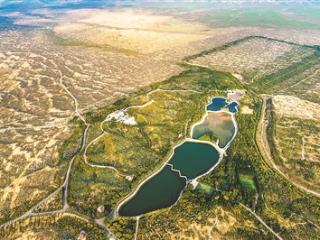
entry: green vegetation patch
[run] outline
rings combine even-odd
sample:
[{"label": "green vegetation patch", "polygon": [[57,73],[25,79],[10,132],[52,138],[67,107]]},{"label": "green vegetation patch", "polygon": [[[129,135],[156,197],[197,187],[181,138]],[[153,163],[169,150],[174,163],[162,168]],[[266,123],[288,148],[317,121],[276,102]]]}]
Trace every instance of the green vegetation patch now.
[{"label": "green vegetation patch", "polygon": [[276,72],[269,75],[264,76],[261,78],[256,80],[252,85],[255,90],[259,92],[264,92],[271,93],[277,90],[281,90],[281,89],[297,83],[304,79],[298,78],[294,78],[316,65],[320,64],[320,51],[316,50],[312,54],[304,57],[298,62],[293,63],[287,67],[280,69]]},{"label": "green vegetation patch", "polygon": [[57,221],[58,222],[51,227],[58,233],[58,236],[60,240],[77,240],[81,232],[86,236],[86,240],[99,240],[106,239],[106,233],[101,229],[91,222],[87,222],[83,220],[76,217],[69,216],[65,216],[60,219]]},{"label": "green vegetation patch", "polygon": [[[244,114],[236,115],[239,131],[222,163],[213,171],[201,179],[203,191],[192,191],[188,188],[174,207],[152,214],[146,219],[141,219],[139,233],[142,238],[149,239],[165,239],[169,237],[168,232],[178,232],[193,222],[204,224],[209,215],[215,216],[212,211],[219,206],[232,212],[237,220],[249,215],[254,228],[244,226],[229,233],[234,237],[248,239],[259,236],[269,239],[268,233],[257,230],[262,228],[248,212],[239,207],[239,203],[245,204],[257,213],[274,231],[279,232],[284,239],[301,238],[307,236],[312,239],[317,237],[317,229],[311,224],[302,225],[298,224],[302,221],[319,224],[320,215],[317,199],[303,194],[284,179],[272,171],[263,161],[256,145],[255,138],[256,127],[260,116],[261,101],[249,93],[251,106],[254,111],[252,115]],[[117,148],[116,155],[122,154],[122,165],[119,165],[119,170],[130,169],[136,177],[132,182],[125,180],[106,169],[94,170],[83,163],[83,159],[79,158],[75,163],[71,178],[69,203],[79,211],[96,217],[96,206],[110,203],[114,204],[126,195],[130,190],[135,188],[141,180],[161,166],[168,156],[173,146],[190,133],[190,126],[201,119],[204,113],[204,106],[211,97],[217,95],[224,96],[229,89],[242,89],[241,85],[230,75],[197,67],[192,67],[182,73],[163,82],[155,84],[143,89],[139,93],[105,108],[99,109],[87,114],[88,120],[94,124],[100,123],[111,110],[118,110],[128,106],[132,106],[132,102],[138,105],[148,102],[147,93],[156,89],[174,90],[174,91],[158,91],[150,96],[155,105],[151,104],[144,108],[132,108],[127,112],[136,118],[138,125],[132,126],[125,126],[120,123],[104,123],[102,128],[117,139],[118,146],[125,146],[122,141],[128,139],[126,134],[133,134],[132,142],[124,142],[131,145],[132,149],[124,148]],[[160,160],[149,165],[135,156],[134,152],[143,153],[146,148],[140,146],[154,146],[154,151]],[[107,223],[114,228],[115,235],[125,235],[127,225],[132,230],[133,222]],[[105,154],[111,145],[97,146],[97,154]],[[212,195],[206,193],[211,188],[217,189],[216,194]],[[193,93],[180,93],[175,90],[193,90]],[[96,151],[91,151],[88,157],[93,156]],[[133,171],[138,166],[139,173]]]},{"label": "green vegetation patch", "polygon": [[216,11],[218,10],[211,11],[205,16],[205,20],[211,21],[213,25],[220,27],[241,26],[266,27],[293,28],[298,29],[320,29],[320,24],[312,19],[301,18],[297,18],[297,15],[292,12],[292,14],[286,14],[281,10],[264,6],[259,8],[248,8],[232,10],[228,9]]},{"label": "green vegetation patch", "polygon": [[244,174],[241,174],[239,175],[240,183],[242,186],[243,187],[249,190],[249,191],[254,190],[256,190],[255,184],[253,178],[253,176]]},{"label": "green vegetation patch", "polygon": [[199,183],[196,188],[197,190],[202,191],[207,194],[210,195],[214,192],[215,189],[211,186],[207,184],[201,183]]},{"label": "green vegetation patch", "polygon": [[[115,170],[109,169],[94,168],[85,164],[82,158],[77,157],[74,163],[73,170],[70,177],[69,188],[68,201],[70,205],[80,212],[85,213],[95,218],[110,214],[111,211],[115,206],[118,200],[122,198],[125,194],[129,193],[130,187],[127,181],[122,177],[116,174]],[[98,211],[98,207],[102,206],[103,205],[105,210],[102,213]]]}]

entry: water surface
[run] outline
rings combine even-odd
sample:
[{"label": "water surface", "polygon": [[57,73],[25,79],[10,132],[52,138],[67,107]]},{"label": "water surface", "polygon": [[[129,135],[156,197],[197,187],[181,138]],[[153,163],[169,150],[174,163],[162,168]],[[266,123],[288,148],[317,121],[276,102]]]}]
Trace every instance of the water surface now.
[{"label": "water surface", "polygon": [[238,105],[236,102],[233,102],[229,104],[228,107],[229,111],[233,113],[239,112],[238,111],[238,107],[237,109]]},{"label": "water surface", "polygon": [[179,177],[178,173],[171,171],[170,166],[166,165],[161,171],[151,178],[144,183],[139,189],[134,196],[121,206],[119,210],[119,215],[124,216],[136,216],[151,212],[158,209],[165,208],[169,207],[177,201],[179,197],[181,192],[186,185],[186,179]]},{"label": "water surface", "polygon": [[206,143],[186,142],[181,145],[175,149],[173,156],[169,162],[174,166],[174,169],[179,169],[182,175],[186,176],[188,179],[192,179],[207,172],[209,169],[217,163],[219,158],[219,154],[217,150],[211,145]]},{"label": "water surface", "polygon": [[[157,173],[141,185],[132,197],[122,204],[119,209],[119,215],[124,216],[138,216],[160,209],[172,206],[178,199],[181,193],[185,187],[188,181],[198,177],[206,173],[214,166],[218,163],[220,155],[217,149],[212,145],[208,143],[202,142],[187,141],[175,148],[173,154],[166,165]],[[213,111],[219,111],[223,109],[229,109],[230,112],[237,112],[238,103],[234,102],[229,104],[225,98],[213,98],[211,102],[207,107],[208,114],[204,122],[195,127],[193,133],[193,138],[198,139],[209,134],[215,134],[219,139],[219,146],[224,147],[231,140],[235,130],[235,127],[229,113],[221,112],[216,113]]]},{"label": "water surface", "polygon": [[[138,190],[135,195],[122,205],[119,210],[119,215],[124,216],[137,216],[160,209],[169,207],[177,201],[186,184],[186,178],[179,176],[178,171],[172,171],[171,166],[166,165],[162,170],[144,183]],[[181,175],[185,176],[189,179],[195,178],[200,175],[205,173],[211,169],[219,160],[219,155],[217,150],[210,144],[190,142],[186,142],[176,148],[172,157],[169,162],[169,163],[173,165],[174,169],[180,171]]]},{"label": "water surface", "polygon": [[210,111],[219,111],[227,105],[226,99],[224,98],[213,98],[211,103],[207,106],[207,110]]},{"label": "water surface", "polygon": [[197,139],[214,142],[218,139],[219,140],[218,145],[220,148],[224,148],[229,142],[232,138],[236,130],[233,122],[232,117],[229,113],[221,112],[209,112],[203,122],[197,125],[193,128],[192,135],[192,139]]}]

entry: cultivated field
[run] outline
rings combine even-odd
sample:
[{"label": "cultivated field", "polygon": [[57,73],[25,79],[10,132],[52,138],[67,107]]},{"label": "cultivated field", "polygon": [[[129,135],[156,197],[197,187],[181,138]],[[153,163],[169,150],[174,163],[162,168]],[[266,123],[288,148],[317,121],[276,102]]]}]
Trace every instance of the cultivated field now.
[{"label": "cultivated field", "polygon": [[231,72],[242,82],[258,93],[288,93],[300,95],[305,99],[315,101],[319,101],[319,94],[317,93],[319,76],[320,57],[318,46],[301,45],[294,43],[270,38],[261,36],[249,36],[200,53],[187,58],[188,62],[195,65],[199,65]]},{"label": "cultivated field", "polygon": [[[292,46],[284,43],[276,42],[265,39],[248,39],[248,40],[240,42],[239,43],[221,50],[205,55],[194,60],[191,62],[196,64],[208,66],[214,68],[220,68],[226,71],[242,74],[250,74],[250,72],[256,72],[257,70],[264,71],[263,69],[267,66],[275,62],[276,59],[285,54],[291,51],[296,50]],[[276,71],[276,69],[270,67],[270,70]],[[244,79],[247,81],[250,79]]]}]

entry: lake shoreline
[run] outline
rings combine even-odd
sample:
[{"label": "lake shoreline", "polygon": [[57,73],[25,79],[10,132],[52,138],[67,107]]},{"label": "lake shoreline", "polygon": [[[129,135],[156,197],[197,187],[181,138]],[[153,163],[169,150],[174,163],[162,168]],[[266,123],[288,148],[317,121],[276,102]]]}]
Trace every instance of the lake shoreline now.
[{"label": "lake shoreline", "polygon": [[[231,115],[231,118],[235,129],[232,137],[223,148],[219,147],[217,143],[215,143],[208,141],[194,139],[192,138],[194,127],[200,124],[205,120],[208,115],[208,113],[213,111],[207,109],[207,108],[212,102],[205,106],[205,113],[201,119],[201,120],[196,123],[192,125],[190,133],[191,138],[187,137],[176,145],[175,145],[166,161],[164,163],[159,169],[149,176],[138,185],[135,190],[119,203],[114,211],[113,217],[121,216],[126,217],[140,217],[144,215],[150,213],[144,213],[139,215],[131,216],[120,215],[119,212],[121,207],[134,197],[138,193],[142,186],[150,180],[155,176],[165,169],[166,166],[173,166],[170,162],[174,156],[177,148],[188,142],[193,143],[205,144],[209,145],[214,148],[214,150],[218,152],[218,157],[217,162],[213,164],[211,168],[206,171],[198,176],[191,178],[187,178],[185,186],[181,190],[179,195],[176,201],[169,207],[159,208],[155,210],[149,211],[152,212],[167,208],[171,209],[170,208],[176,205],[185,189],[191,181],[197,181],[202,177],[208,174],[214,170],[221,162],[226,151],[235,137],[238,131],[237,123],[235,117],[235,113],[238,112],[238,107],[236,112],[231,112],[227,110],[223,109],[218,110],[213,112],[223,112]],[[177,171],[173,171],[171,168],[171,171],[175,172]],[[175,169],[179,171],[181,169]],[[216,98],[215,96],[212,100]]]}]

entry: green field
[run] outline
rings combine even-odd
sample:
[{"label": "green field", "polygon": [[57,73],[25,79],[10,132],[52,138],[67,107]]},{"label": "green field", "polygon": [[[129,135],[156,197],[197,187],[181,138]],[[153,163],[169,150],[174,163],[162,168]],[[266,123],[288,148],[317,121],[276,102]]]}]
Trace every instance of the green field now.
[{"label": "green field", "polygon": [[[305,18],[305,16],[309,16],[308,11],[301,11],[297,12],[291,11],[289,15],[284,9],[280,9],[265,7],[251,7],[253,8],[234,9],[236,10],[228,9],[222,9],[209,11],[209,13],[205,16],[204,20],[207,21],[212,22],[212,25],[219,27],[229,27],[234,26],[238,27],[242,26],[261,27],[274,27],[283,28],[306,29],[320,29],[320,24],[318,19],[310,18]],[[316,14],[310,10],[311,14],[316,17]],[[303,17],[300,15],[303,14]]]},{"label": "green field", "polygon": [[199,183],[196,188],[197,190],[202,191],[205,193],[210,195],[214,192],[214,188],[209,185],[203,183]]}]

